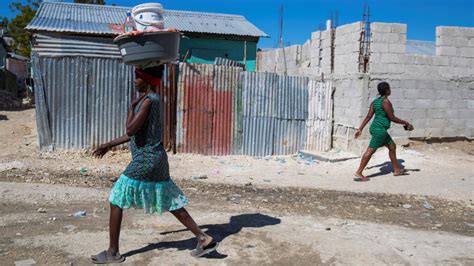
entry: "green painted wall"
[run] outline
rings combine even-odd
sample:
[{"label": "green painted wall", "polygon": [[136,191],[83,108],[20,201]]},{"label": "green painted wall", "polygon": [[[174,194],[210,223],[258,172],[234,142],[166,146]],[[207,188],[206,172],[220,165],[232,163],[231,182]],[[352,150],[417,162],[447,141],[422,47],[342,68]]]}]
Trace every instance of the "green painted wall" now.
[{"label": "green painted wall", "polygon": [[246,70],[251,71],[255,71],[256,63],[257,42],[251,41],[241,41],[231,40],[215,39],[193,38],[182,38],[180,46],[180,58],[187,58],[186,62],[194,63],[213,64],[215,57],[221,57],[244,63],[245,45],[247,49],[246,56]]}]

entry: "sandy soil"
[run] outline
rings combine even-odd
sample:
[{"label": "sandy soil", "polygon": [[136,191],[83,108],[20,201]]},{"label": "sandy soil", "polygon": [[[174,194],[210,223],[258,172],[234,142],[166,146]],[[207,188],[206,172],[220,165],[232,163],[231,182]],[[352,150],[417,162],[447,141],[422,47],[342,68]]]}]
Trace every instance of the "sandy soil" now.
[{"label": "sandy soil", "polygon": [[[367,183],[352,182],[352,174],[358,163],[358,159],[336,163],[310,162],[296,156],[284,156],[260,158],[241,156],[216,157],[185,154],[170,155],[170,164],[174,178],[191,200],[190,210],[200,224],[223,243],[218,252],[206,258],[197,260],[190,257],[189,252],[195,245],[192,235],[168,214],[161,217],[146,215],[139,210],[127,210],[124,225],[122,253],[127,254],[127,263],[141,265],[181,265],[185,264],[206,265],[262,264],[295,265],[356,264],[360,265],[401,264],[429,265],[436,264],[474,265],[474,195],[473,142],[429,143],[413,142],[407,147],[399,147],[399,157],[411,175],[393,178],[386,150],[379,151],[369,165],[366,173],[374,177]],[[66,151],[41,152],[37,151],[34,109],[14,112],[0,112],[0,257],[6,265],[31,258],[41,265],[73,264],[78,265],[88,264],[88,256],[105,248],[107,243],[107,194],[113,182],[131,158],[127,151],[112,152],[102,160],[92,159],[88,151]],[[71,215],[80,210],[88,211],[86,217],[75,217]],[[45,209],[46,213],[37,212],[39,208]]]}]

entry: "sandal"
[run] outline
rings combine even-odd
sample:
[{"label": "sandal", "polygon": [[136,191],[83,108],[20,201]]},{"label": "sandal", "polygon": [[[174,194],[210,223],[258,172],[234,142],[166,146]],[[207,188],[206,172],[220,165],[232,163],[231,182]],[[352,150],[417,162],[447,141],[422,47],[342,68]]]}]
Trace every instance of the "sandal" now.
[{"label": "sandal", "polygon": [[370,180],[368,177],[364,176],[360,177],[356,176],[353,180],[357,182],[366,182]]},{"label": "sandal", "polygon": [[209,244],[204,248],[198,243],[196,247],[196,249],[191,252],[191,256],[196,257],[196,258],[201,257],[214,251],[218,248],[219,244],[219,242],[212,242]]},{"label": "sandal", "polygon": [[396,176],[409,175],[407,170],[406,169],[402,169],[397,173],[394,172],[393,175]]},{"label": "sandal", "polygon": [[118,253],[114,256],[110,256],[107,252],[106,250],[105,250],[100,253],[96,255],[92,255],[91,258],[93,264],[107,264],[120,263],[124,261],[125,261],[125,257],[124,257],[119,253]]}]

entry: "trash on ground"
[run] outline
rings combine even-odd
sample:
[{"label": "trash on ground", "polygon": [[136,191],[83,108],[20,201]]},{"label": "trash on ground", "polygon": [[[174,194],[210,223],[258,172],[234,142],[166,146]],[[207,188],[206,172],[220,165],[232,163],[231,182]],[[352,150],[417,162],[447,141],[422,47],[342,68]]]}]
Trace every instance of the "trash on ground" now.
[{"label": "trash on ground", "polygon": [[197,181],[195,180],[206,179],[208,178],[207,175],[199,175],[197,176],[192,176],[192,180]]},{"label": "trash on ground", "polygon": [[46,209],[42,208],[38,208],[37,211],[40,213],[46,213],[47,212]]},{"label": "trash on ground", "polygon": [[27,266],[34,265],[36,264],[36,260],[35,262],[34,260],[30,258],[30,259],[19,261],[15,261],[15,266]]},{"label": "trash on ground", "polygon": [[403,204],[402,207],[406,209],[409,209],[413,206],[410,204]]},{"label": "trash on ground", "polygon": [[434,206],[432,205],[427,201],[425,201],[423,205],[424,208],[427,209],[431,210],[434,209]]},{"label": "trash on ground", "polygon": [[86,211],[80,211],[76,212],[73,216],[76,217],[84,217],[88,214],[87,213]]},{"label": "trash on ground", "polygon": [[81,167],[79,171],[82,175],[83,174],[87,173],[87,168],[85,167]]}]

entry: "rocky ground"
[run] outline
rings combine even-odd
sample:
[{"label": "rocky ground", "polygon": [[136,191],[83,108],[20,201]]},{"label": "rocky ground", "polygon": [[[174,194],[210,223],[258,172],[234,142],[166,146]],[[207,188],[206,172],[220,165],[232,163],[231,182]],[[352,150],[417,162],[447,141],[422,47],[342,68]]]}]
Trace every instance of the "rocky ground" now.
[{"label": "rocky ground", "polygon": [[[371,162],[366,172],[373,177],[368,183],[352,182],[352,173],[357,165],[357,159],[336,163],[313,162],[296,156],[256,158],[240,156],[211,157],[185,154],[169,155],[173,177],[190,199],[189,210],[198,222],[222,244],[218,251],[203,259],[190,258],[189,253],[196,245],[191,233],[187,231],[170,215],[146,215],[140,210],[126,210],[121,252],[127,256],[126,264],[142,265],[235,265],[300,265],[355,264],[474,265],[474,221],[473,196],[474,178],[473,157],[474,145],[468,141],[429,144],[412,141],[407,148],[399,147],[399,158],[411,175],[396,178],[391,175],[386,151],[379,151]],[[88,256],[104,249],[107,245],[108,193],[114,180],[128,163],[129,153],[122,151],[113,152],[101,160],[91,159],[89,151],[66,151],[39,152],[36,147],[36,132],[34,122],[34,109],[14,112],[0,112],[0,257],[2,264],[12,265],[16,262],[30,260],[42,265],[89,264]]]}]

